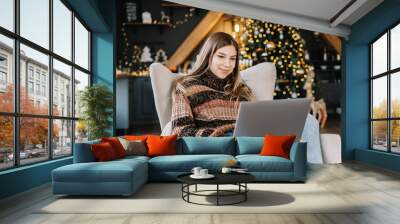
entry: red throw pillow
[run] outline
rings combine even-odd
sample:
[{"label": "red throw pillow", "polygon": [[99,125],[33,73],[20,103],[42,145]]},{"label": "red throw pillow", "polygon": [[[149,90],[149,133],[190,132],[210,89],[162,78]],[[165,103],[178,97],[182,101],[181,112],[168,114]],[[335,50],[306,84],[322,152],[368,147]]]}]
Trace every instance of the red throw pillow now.
[{"label": "red throw pillow", "polygon": [[126,155],[126,151],[123,147],[121,143],[119,141],[117,137],[104,137],[100,140],[103,142],[107,142],[110,143],[110,144],[114,150],[116,155],[118,158],[125,157]]},{"label": "red throw pillow", "polygon": [[153,156],[170,155],[175,155],[176,153],[176,143],[177,135],[167,136],[163,136],[149,135],[146,141],[148,149],[148,156],[155,157]]},{"label": "red throw pillow", "polygon": [[117,157],[113,148],[111,144],[107,142],[103,142],[98,144],[93,144],[91,145],[91,149],[97,161],[107,161],[112,160],[117,158]]},{"label": "red throw pillow", "polygon": [[296,135],[276,136],[268,134],[264,136],[264,144],[262,149],[260,153],[260,155],[265,156],[278,156],[290,159],[290,150],[292,145],[296,138]]}]

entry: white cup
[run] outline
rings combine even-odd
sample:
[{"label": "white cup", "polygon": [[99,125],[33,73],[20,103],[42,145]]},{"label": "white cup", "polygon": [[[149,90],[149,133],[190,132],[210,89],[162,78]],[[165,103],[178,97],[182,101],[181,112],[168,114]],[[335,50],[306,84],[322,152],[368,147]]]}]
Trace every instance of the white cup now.
[{"label": "white cup", "polygon": [[227,167],[222,167],[222,168],[221,172],[224,173],[229,173],[233,170],[231,168]]},{"label": "white cup", "polygon": [[207,176],[208,174],[208,169],[201,169],[200,172],[200,176]]},{"label": "white cup", "polygon": [[194,167],[195,168],[192,168],[191,172],[195,175],[197,175],[198,176],[202,174],[200,173],[202,169],[202,167]]}]

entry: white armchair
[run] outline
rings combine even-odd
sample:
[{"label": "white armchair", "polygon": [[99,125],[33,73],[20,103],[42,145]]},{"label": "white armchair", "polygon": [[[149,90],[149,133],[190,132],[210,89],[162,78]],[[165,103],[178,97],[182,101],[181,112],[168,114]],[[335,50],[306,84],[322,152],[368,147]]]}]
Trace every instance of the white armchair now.
[{"label": "white armchair", "polygon": [[[162,129],[162,135],[169,135],[171,132],[171,121],[172,96],[171,94],[174,81],[184,74],[177,74],[172,72],[160,63],[153,63],[150,67],[150,75],[156,109],[160,123],[161,131]],[[263,62],[240,72],[241,77],[252,90],[255,96],[256,100],[272,100],[275,86],[276,76],[276,69],[274,64],[267,62]],[[302,137],[302,139],[308,143],[307,158],[308,162],[313,163],[322,163],[322,158],[319,128],[319,124],[315,117],[308,115]]]}]

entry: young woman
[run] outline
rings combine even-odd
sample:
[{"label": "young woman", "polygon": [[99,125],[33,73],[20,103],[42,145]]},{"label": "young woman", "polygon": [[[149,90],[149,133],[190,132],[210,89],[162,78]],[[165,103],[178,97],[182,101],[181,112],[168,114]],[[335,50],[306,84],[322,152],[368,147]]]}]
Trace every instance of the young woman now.
[{"label": "young woman", "polygon": [[229,34],[218,32],[209,36],[199,53],[191,73],[178,80],[172,94],[173,101],[172,110],[172,133],[181,136],[223,136],[232,135],[240,102],[253,100],[253,95],[249,87],[241,80],[239,72],[239,48],[237,43]]}]

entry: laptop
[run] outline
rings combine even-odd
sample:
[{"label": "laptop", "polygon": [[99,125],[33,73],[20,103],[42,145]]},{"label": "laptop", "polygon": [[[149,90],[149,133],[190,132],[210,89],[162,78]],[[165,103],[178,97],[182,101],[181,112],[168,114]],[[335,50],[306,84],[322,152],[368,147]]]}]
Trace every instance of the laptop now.
[{"label": "laptop", "polygon": [[311,99],[305,98],[298,99],[268,100],[264,101],[250,102],[242,102],[239,107],[236,124],[233,135],[235,137],[243,136],[262,137],[266,134],[279,135],[296,135],[296,140],[300,140],[307,115],[310,109]]}]

